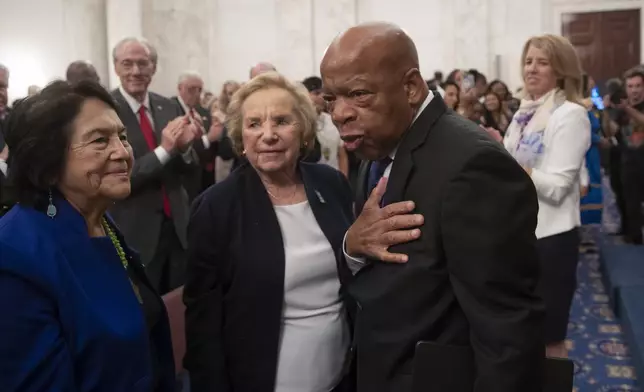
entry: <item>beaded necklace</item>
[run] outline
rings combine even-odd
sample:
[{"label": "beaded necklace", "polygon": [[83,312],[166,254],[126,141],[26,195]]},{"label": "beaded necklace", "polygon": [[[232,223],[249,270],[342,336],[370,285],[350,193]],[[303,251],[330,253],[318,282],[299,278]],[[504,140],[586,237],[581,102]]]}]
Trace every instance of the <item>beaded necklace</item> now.
[{"label": "beaded necklace", "polygon": [[[127,272],[129,264],[125,253],[115,233],[104,217],[101,222],[105,231],[110,239],[121,261],[123,266]],[[140,304],[144,304],[138,287],[132,280],[128,275],[128,277],[134,292]]]}]

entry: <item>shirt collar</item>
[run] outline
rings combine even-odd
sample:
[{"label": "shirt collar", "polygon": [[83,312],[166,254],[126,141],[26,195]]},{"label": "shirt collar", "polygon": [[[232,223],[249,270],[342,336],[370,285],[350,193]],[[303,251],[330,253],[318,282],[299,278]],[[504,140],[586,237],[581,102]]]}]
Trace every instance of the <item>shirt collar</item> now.
[{"label": "shirt collar", "polygon": [[122,88],[122,86],[119,86],[119,90],[134,113],[137,114],[141,106],[144,106],[149,113],[150,109],[150,104],[149,93],[146,92],[144,100],[142,104],[140,103],[133,97]]},{"label": "shirt collar", "polygon": [[[421,106],[415,115],[410,126],[410,129],[416,121],[432,100],[434,96],[433,92],[430,90],[427,97],[426,97]],[[395,158],[396,152],[399,145],[397,145],[392,152],[390,152],[389,156],[393,161]]]}]

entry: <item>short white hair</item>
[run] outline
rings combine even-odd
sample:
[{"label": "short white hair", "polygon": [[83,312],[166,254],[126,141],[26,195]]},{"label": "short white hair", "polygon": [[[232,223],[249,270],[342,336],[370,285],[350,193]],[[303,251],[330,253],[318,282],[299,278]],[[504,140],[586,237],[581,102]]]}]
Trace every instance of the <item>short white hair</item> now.
[{"label": "short white hair", "polygon": [[157,62],[158,58],[156,50],[147,40],[143,38],[133,37],[126,37],[118,42],[114,47],[112,51],[112,55],[113,61],[116,61],[118,53],[123,46],[130,43],[137,43],[143,46],[147,51],[151,61],[155,65]]},{"label": "short white hair", "polygon": [[201,75],[198,72],[194,71],[185,71],[180,74],[180,75],[178,79],[178,84],[182,84],[189,79],[194,78],[200,79],[203,84],[203,79]]},{"label": "short white hair", "polygon": [[9,71],[8,67],[1,63],[0,64],[0,71],[4,71],[8,76],[10,72]]}]

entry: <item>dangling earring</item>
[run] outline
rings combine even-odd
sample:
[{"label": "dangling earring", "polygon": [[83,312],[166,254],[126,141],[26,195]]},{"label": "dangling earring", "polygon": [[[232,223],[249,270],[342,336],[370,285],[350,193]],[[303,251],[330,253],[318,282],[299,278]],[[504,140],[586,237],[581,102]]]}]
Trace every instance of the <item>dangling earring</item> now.
[{"label": "dangling earring", "polygon": [[57,209],[53,202],[52,192],[50,188],[49,190],[49,202],[46,213],[48,217],[52,218],[52,219],[56,216],[57,212]]},{"label": "dangling earring", "polygon": [[245,148],[242,152],[242,156],[245,156],[246,154],[246,150]]}]

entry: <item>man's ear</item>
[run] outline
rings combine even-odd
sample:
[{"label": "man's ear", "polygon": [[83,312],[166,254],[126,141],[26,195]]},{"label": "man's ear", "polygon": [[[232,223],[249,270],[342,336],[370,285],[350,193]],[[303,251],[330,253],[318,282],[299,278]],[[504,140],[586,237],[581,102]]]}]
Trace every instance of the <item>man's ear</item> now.
[{"label": "man's ear", "polygon": [[405,73],[403,81],[404,81],[404,86],[407,96],[408,101],[412,106],[421,105],[423,98],[423,93],[427,88],[427,84],[423,79],[420,72],[417,68],[412,68]]}]

